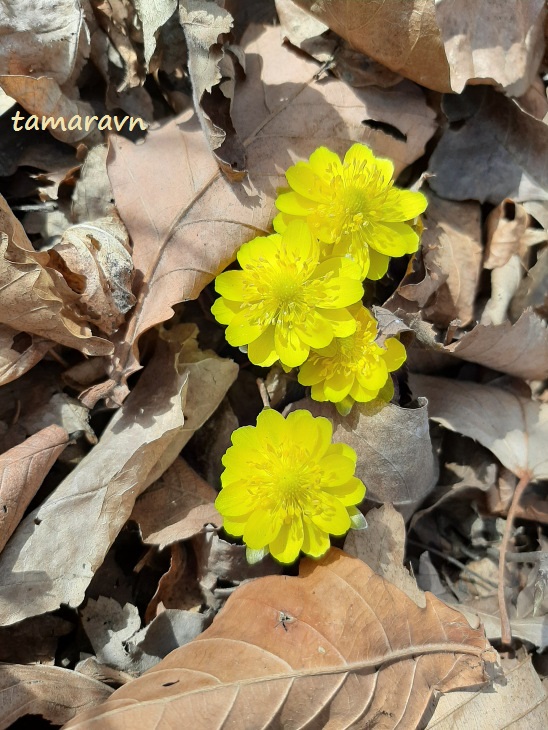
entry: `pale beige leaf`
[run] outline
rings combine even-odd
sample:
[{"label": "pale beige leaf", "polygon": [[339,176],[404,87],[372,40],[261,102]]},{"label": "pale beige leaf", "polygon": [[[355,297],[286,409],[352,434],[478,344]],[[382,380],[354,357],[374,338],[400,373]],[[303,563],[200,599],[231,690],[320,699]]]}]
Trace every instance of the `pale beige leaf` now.
[{"label": "pale beige leaf", "polygon": [[68,442],[68,433],[57,425],[51,425],[30,437],[23,443],[0,455],[0,553],[21,520],[30,502],[38,490],[44,478]]},{"label": "pale beige leaf", "polygon": [[475,727],[485,730],[519,730],[523,728],[530,730],[544,730],[548,725],[548,693],[532,664],[531,657],[528,656],[507,669],[503,664],[505,682],[497,682],[487,691],[482,690],[474,692],[454,692],[441,697],[433,716],[427,726],[427,730],[468,730]]},{"label": "pale beige leaf", "polygon": [[157,545],[161,548],[174,542],[187,539],[200,532],[206,524],[210,523],[221,527],[222,519],[213,504],[217,495],[216,491],[199,476],[183,459],[178,458],[164,474],[138,498],[130,518],[138,523],[144,543]]},{"label": "pale beige leaf", "polygon": [[177,9],[177,0],[135,0],[134,5],[142,24],[144,44],[144,52],[146,71],[156,47],[156,35],[159,30],[169,19]]},{"label": "pale beige leaf", "polygon": [[424,607],[426,603],[424,592],[420,590],[415,579],[404,566],[406,531],[403,516],[389,503],[367,512],[367,528],[362,530],[351,530],[344,541],[344,550],[349,554],[358,558],[368,565],[373,571],[391,583],[404,593],[420,607]]},{"label": "pale beige leaf", "polygon": [[19,332],[5,325],[0,325],[0,385],[6,384],[20,377],[38,363],[55,344],[50,340],[34,335]]},{"label": "pale beige leaf", "polygon": [[2,42],[0,49],[0,74],[11,75],[42,75],[52,77],[59,85],[67,82],[80,65],[89,41],[82,5],[78,0],[58,0],[54,3],[43,0],[17,0],[16,5],[8,0],[3,0],[0,4],[0,35]]},{"label": "pale beige leaf", "polygon": [[516,101],[508,98],[490,88],[484,86],[467,88],[462,95],[446,95],[442,105],[450,123],[429,160],[429,171],[433,176],[429,181],[430,187],[441,197],[453,200],[466,200],[473,199],[497,205],[507,197],[517,202],[532,201],[544,201],[548,199],[548,170],[544,162],[548,149],[548,126],[522,110]]},{"label": "pale beige leaf", "polygon": [[[222,176],[196,120],[180,117],[157,131],[150,131],[144,144],[136,145],[119,137],[110,137],[109,170],[117,207],[133,241],[138,284],[133,290],[138,299],[125,332],[117,338],[115,378],[122,381],[138,368],[137,340],[145,330],[172,317],[173,305],[182,300],[197,297],[202,288],[231,261],[242,242],[269,232],[277,189],[284,181],[283,173],[295,160],[306,158],[322,143],[343,154],[355,140],[370,144],[377,154],[394,158],[397,172],[423,154],[424,146],[435,130],[434,115],[419,90],[404,84],[389,90],[374,89],[355,91],[336,79],[315,82],[317,65],[282,46],[277,27],[262,31],[253,28],[246,45],[246,80],[236,91],[233,113],[236,130],[246,141],[251,191],[230,183]],[[393,124],[407,137],[405,142],[361,123],[365,118]]]},{"label": "pale beige leaf", "polygon": [[59,274],[48,267],[49,256],[46,252],[35,252],[21,225],[9,208],[4,198],[0,196],[0,319],[1,323],[80,350],[88,355],[104,355],[112,352],[112,344],[106,340],[92,336],[89,327],[78,321],[70,306],[76,297]]},{"label": "pale beige leaf", "polygon": [[[86,102],[73,99],[66,95],[54,79],[44,76],[36,78],[30,76],[16,75],[0,76],[0,85],[6,93],[13,97],[30,115],[19,121],[18,127],[30,130],[37,130],[42,129],[43,118],[52,118],[47,129],[56,139],[69,144],[76,144],[85,139],[87,143],[100,140],[101,135],[94,123],[86,128],[85,117],[91,117],[94,113],[93,108]],[[57,125],[57,119],[62,121]]]},{"label": "pale beige leaf", "polygon": [[108,702],[70,722],[65,728],[115,729],[124,727],[175,723],[177,716],[196,729],[236,725],[242,730],[250,730],[275,724],[285,730],[307,727],[333,727],[339,729],[372,726],[390,707],[390,727],[418,727],[436,693],[486,682],[486,662],[494,661],[496,656],[480,630],[471,629],[461,615],[429,594],[424,609],[357,559],[334,548],[319,561],[305,560],[301,564],[299,577],[273,576],[252,581],[237,589],[209,628],[194,641],[172,653],[149,673],[116,691]]},{"label": "pale beige leaf", "polygon": [[79,223],[92,221],[112,215],[114,208],[112,188],[108,177],[106,165],[108,149],[106,145],[96,145],[89,150],[80,172],[80,176],[75,186],[72,198],[72,208],[71,212],[73,220]]},{"label": "pale beige leaf", "polygon": [[386,404],[378,400],[370,403],[355,404],[349,416],[340,416],[333,405],[305,399],[292,405],[292,408],[305,408],[315,416],[326,416],[333,424],[333,441],[349,444],[357,453],[356,476],[364,482],[367,488],[366,498],[375,504],[390,502],[407,518],[414,512],[418,505],[435,486],[437,479],[437,462],[434,457],[428,426],[428,414],[425,399],[419,399],[417,406],[412,408],[403,408],[392,403]]},{"label": "pale beige leaf", "polygon": [[518,96],[525,93],[535,77],[544,51],[544,39],[543,26],[545,11],[543,0],[533,0],[525,3],[520,0],[435,0],[435,12],[450,70],[451,87],[454,92],[461,93],[466,85],[472,80],[493,84],[504,89],[509,96]]},{"label": "pale beige leaf", "polygon": [[71,289],[78,294],[78,298],[71,309],[85,322],[92,324],[107,335],[112,334],[124,321],[125,315],[135,303],[135,298],[131,291],[134,269],[126,229],[115,213],[107,218],[99,218],[90,223],[82,223],[69,227],[64,233],[59,243],[49,249],[50,267],[60,272]]},{"label": "pale beige leaf", "polygon": [[39,715],[56,725],[67,722],[77,714],[101,703],[111,695],[112,689],[98,681],[84,676],[76,672],[58,667],[49,667],[38,665],[0,664],[0,706],[2,710],[0,717],[0,730],[7,730],[17,720],[28,715]]},{"label": "pale beige leaf", "polygon": [[296,0],[297,4],[311,12],[334,31],[348,41],[355,48],[396,72],[436,91],[451,91],[449,68],[438,26],[434,3],[430,0],[409,0],[403,4],[400,0],[370,0],[366,2],[348,2],[344,0]]},{"label": "pale beige leaf", "polygon": [[[509,261],[512,255],[519,255],[522,259],[526,253],[533,232],[530,228],[530,218],[524,206],[515,203],[509,199],[504,199],[488,216],[486,222],[486,246],[484,268],[493,269],[502,266]],[[541,234],[542,238],[532,241],[536,243],[541,242],[545,235],[542,231],[535,230],[534,233]]]},{"label": "pale beige leaf", "polygon": [[[237,366],[232,362],[208,355],[197,356],[195,341],[190,340],[177,358],[167,346],[158,348],[156,356],[146,369],[127,403],[115,415],[103,433],[99,442],[47,499],[23,521],[0,557],[0,624],[8,624],[58,608],[61,603],[76,607],[82,602],[86,588],[121,528],[131,514],[136,498],[168,468],[195,431],[215,409],[237,375]],[[183,417],[183,408],[188,408],[189,419]],[[208,393],[207,403],[202,395]],[[85,526],[85,540],[81,535]]]},{"label": "pale beige leaf", "polygon": [[508,322],[508,311],[510,303],[517,291],[523,276],[524,270],[522,262],[517,254],[513,254],[507,262],[501,266],[493,269],[491,272],[491,294],[489,299],[486,303],[480,318],[480,324],[486,326],[493,325],[497,326]]},{"label": "pale beige leaf", "polygon": [[548,372],[548,329],[545,321],[538,314],[526,309],[514,325],[507,321],[499,325],[487,325],[479,324],[455,342],[445,347],[446,351],[463,359],[527,380],[544,379]]},{"label": "pale beige leaf", "polygon": [[412,374],[410,378],[410,384],[415,396],[425,396],[428,400],[428,414],[430,418],[440,423],[445,427],[474,439],[494,453],[501,463],[519,477],[527,476],[531,479],[548,479],[548,453],[546,447],[548,436],[548,405],[524,398],[506,390],[476,383]]},{"label": "pale beige leaf", "polygon": [[548,247],[545,247],[540,253],[536,262],[529,271],[527,275],[522,281],[515,296],[510,305],[510,316],[516,316],[526,308],[531,307],[539,314],[548,320],[548,287],[545,285],[548,280]]}]

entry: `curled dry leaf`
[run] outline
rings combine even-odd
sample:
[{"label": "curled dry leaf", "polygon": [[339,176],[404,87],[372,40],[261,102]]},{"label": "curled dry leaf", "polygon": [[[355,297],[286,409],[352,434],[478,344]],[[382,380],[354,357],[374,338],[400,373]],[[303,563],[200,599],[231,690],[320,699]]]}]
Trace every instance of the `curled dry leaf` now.
[{"label": "curled dry leaf", "polygon": [[[473,199],[497,205],[507,197],[517,202],[530,201],[544,201],[548,199],[548,172],[544,163],[548,142],[548,126],[522,110],[516,101],[484,86],[467,88],[461,95],[444,96],[443,107],[450,123],[430,158],[429,171],[433,176],[429,181],[430,186],[439,196],[452,200],[466,200]],[[482,169],[482,175],[477,174],[478,169]]]},{"label": "curled dry leaf", "polygon": [[437,22],[434,4],[426,0],[413,0],[404,4],[399,0],[386,0],[363,3],[348,3],[343,0],[296,0],[297,4],[312,13],[350,43],[352,47],[373,58],[390,69],[427,87],[444,92],[451,91],[449,68]]},{"label": "curled dry leaf", "polygon": [[505,682],[496,682],[486,691],[448,693],[441,697],[426,730],[467,730],[472,727],[481,727],[481,730],[500,730],[523,727],[529,730],[544,730],[548,725],[548,692],[532,664],[531,657],[514,662],[514,666],[507,666],[507,662],[502,661]]},{"label": "curled dry leaf", "polygon": [[0,704],[2,711],[0,718],[0,730],[7,730],[17,720],[28,715],[39,715],[56,725],[67,722],[77,714],[101,703],[112,693],[112,689],[100,682],[82,675],[76,672],[58,667],[48,667],[40,665],[0,664]]},{"label": "curled dry leaf", "polygon": [[209,628],[194,641],[171,653],[166,659],[142,677],[116,691],[103,705],[74,719],[65,728],[114,729],[131,726],[153,726],[160,721],[168,724],[183,716],[189,725],[203,729],[237,723],[239,728],[252,730],[274,723],[289,730],[307,725],[325,726],[329,718],[337,717],[337,728],[364,727],[386,713],[386,707],[403,727],[417,727],[433,700],[433,693],[486,683],[485,665],[497,657],[480,630],[471,629],[461,615],[428,594],[425,608],[419,608],[411,599],[360,561],[334,549],[319,561],[303,560],[299,577],[273,576],[253,581],[237,589]]},{"label": "curled dry leaf", "polygon": [[104,333],[111,334],[123,323],[126,314],[136,302],[131,290],[133,275],[133,264],[126,229],[115,215],[89,223],[81,223],[67,229],[60,242],[48,251],[50,258],[49,265],[61,273],[68,286],[79,296],[72,308],[75,313],[79,314],[83,322],[91,323]]},{"label": "curled dry leaf", "polygon": [[68,433],[57,425],[52,425],[35,434],[19,445],[0,455],[0,553],[21,520],[27,508],[49,470],[68,443]]},{"label": "curled dry leaf", "polygon": [[164,474],[139,497],[130,518],[138,523],[145,543],[164,547],[172,543],[190,538],[202,531],[205,524],[210,523],[221,527],[222,519],[213,504],[217,495],[216,491],[195,472],[182,458],[178,458]]},{"label": "curled dry leaf", "polygon": [[240,180],[244,177],[246,170],[246,157],[244,148],[234,128],[230,113],[233,100],[234,85],[225,81],[234,75],[233,64],[220,42],[222,34],[228,34],[233,24],[233,18],[227,10],[214,0],[182,0],[179,8],[180,22],[184,30],[188,51],[188,64],[192,85],[194,106],[209,144],[221,168],[231,179]]},{"label": "curled dry leaf", "polygon": [[[75,607],[81,603],[88,585],[119,531],[130,515],[137,497],[169,467],[193,433],[218,405],[236,376],[237,367],[233,362],[206,355],[200,360],[195,341],[190,340],[178,356],[166,345],[157,348],[157,353],[143,374],[127,403],[115,414],[98,443],[46,500],[42,505],[27,516],[0,557],[0,623],[8,624],[58,608],[62,603]],[[188,408],[189,418],[184,419],[183,408]],[[22,590],[27,598],[23,603],[20,599]],[[82,540],[82,525],[88,530]]]},{"label": "curled dry leaf", "polygon": [[520,0],[435,0],[435,13],[449,65],[452,91],[460,94],[470,81],[493,84],[504,89],[508,96],[519,96],[525,93],[535,78],[544,50],[543,28],[545,13],[543,0],[534,0],[525,4]]},{"label": "curled dry leaf", "polygon": [[112,344],[106,340],[92,336],[89,327],[79,321],[70,305],[78,298],[57,272],[48,267],[49,254],[45,252],[35,252],[22,227],[9,208],[4,198],[0,196],[0,317],[1,323],[80,350],[87,355],[104,355],[112,352]]},{"label": "curled dry leaf", "polygon": [[521,479],[527,476],[530,480],[548,478],[548,455],[546,447],[548,436],[548,405],[524,398],[506,390],[476,383],[412,374],[409,381],[415,396],[425,396],[428,400],[428,414],[430,418],[440,423],[445,427],[474,439],[490,450],[503,464]]},{"label": "curled dry leaf", "polygon": [[74,221],[80,223],[94,221],[100,218],[105,218],[113,214],[114,208],[112,188],[108,177],[106,165],[108,149],[106,145],[96,145],[89,150],[80,172],[80,176],[74,188],[72,199],[72,217]]},{"label": "curled dry leaf", "polygon": [[[237,90],[233,109],[234,125],[247,146],[250,193],[241,185],[230,184],[221,174],[197,121],[182,116],[158,130],[150,130],[143,145],[135,145],[120,137],[111,136],[108,167],[117,207],[133,241],[137,302],[124,332],[115,338],[116,346],[112,377],[123,384],[127,376],[139,368],[137,340],[145,330],[172,317],[174,304],[197,296],[205,285],[231,261],[242,242],[269,231],[277,189],[283,182],[283,171],[297,159],[306,159],[318,145],[325,144],[344,154],[353,140],[369,143],[378,154],[394,159],[398,171],[422,155],[426,143],[435,130],[434,116],[420,91],[405,84],[389,89],[352,90],[335,78],[316,84],[317,65],[281,45],[278,28],[271,28],[261,33],[256,27],[245,41],[247,78]],[[405,142],[361,123],[365,118],[392,124],[405,135]]]},{"label": "curled dry leaf", "polygon": [[0,385],[6,384],[20,377],[40,361],[55,343],[48,339],[26,333],[22,333],[5,325],[0,325]]},{"label": "curled dry leaf", "polygon": [[349,416],[340,416],[332,404],[316,402],[307,398],[292,405],[292,408],[305,408],[315,416],[325,416],[333,423],[333,441],[346,443],[357,452],[356,476],[364,482],[367,488],[366,500],[376,504],[390,502],[406,517],[410,516],[435,485],[437,480],[437,463],[434,457],[428,426],[428,414],[425,399],[419,399],[417,407],[405,409],[391,403],[386,404],[378,400],[363,404],[356,404]]},{"label": "curled dry leaf", "polygon": [[156,47],[156,35],[159,30],[169,19],[177,9],[177,0],[154,0],[153,4],[145,0],[134,0],[135,9],[141,21],[143,33],[145,66],[147,71],[151,59]]}]

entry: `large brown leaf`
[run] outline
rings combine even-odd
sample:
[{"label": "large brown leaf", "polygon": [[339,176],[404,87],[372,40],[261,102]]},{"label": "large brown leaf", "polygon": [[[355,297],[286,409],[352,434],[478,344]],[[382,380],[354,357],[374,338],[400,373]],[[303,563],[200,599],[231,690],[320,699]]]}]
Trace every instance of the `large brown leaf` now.
[{"label": "large brown leaf", "polygon": [[502,464],[520,478],[527,476],[530,480],[548,478],[548,455],[546,447],[548,440],[548,405],[529,400],[506,390],[472,382],[459,381],[413,374],[410,378],[410,384],[416,396],[427,396],[429,417],[451,430],[461,433],[478,441],[496,455]]},{"label": "large brown leaf", "polygon": [[69,722],[66,728],[106,729],[170,726],[184,716],[186,725],[199,729],[237,727],[241,730],[255,730],[260,727],[282,727],[286,730],[306,727],[359,728],[378,726],[416,728],[431,704],[434,694],[486,682],[485,663],[495,661],[495,652],[489,647],[482,630],[472,629],[459,613],[427,593],[425,608],[419,608],[411,599],[360,561],[334,549],[319,561],[303,560],[299,577],[275,576],[255,580],[237,589],[210,627],[198,639],[175,651],[141,678],[117,690],[102,706]]},{"label": "large brown leaf", "polygon": [[[247,78],[235,95],[233,113],[235,127],[247,147],[249,185],[230,184],[220,172],[197,120],[182,116],[157,131],[150,131],[144,144],[136,145],[120,137],[111,137],[108,169],[118,209],[133,241],[136,276],[134,292],[138,299],[124,332],[117,336],[113,371],[125,394],[125,378],[139,368],[137,342],[143,331],[172,317],[174,303],[197,297],[204,286],[232,260],[238,247],[246,240],[269,232],[277,187],[284,182],[283,172],[297,159],[307,158],[317,146],[324,144],[343,154],[355,140],[369,143],[377,153],[394,159],[398,171],[419,157],[435,128],[433,115],[419,89],[405,84],[389,89],[354,90],[335,78],[316,83],[317,65],[282,46],[278,28],[252,29],[245,41]],[[371,120],[396,126],[405,139],[399,139],[361,123]]]},{"label": "large brown leaf", "polygon": [[22,443],[0,455],[0,552],[19,523],[25,511],[57,457],[68,443],[68,434],[64,429],[56,425],[51,425],[35,434]]}]

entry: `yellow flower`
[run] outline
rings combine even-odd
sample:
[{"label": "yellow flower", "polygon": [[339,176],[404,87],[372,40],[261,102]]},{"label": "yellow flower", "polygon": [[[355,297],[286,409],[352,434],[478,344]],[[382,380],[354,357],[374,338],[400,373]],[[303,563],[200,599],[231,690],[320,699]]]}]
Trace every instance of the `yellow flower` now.
[{"label": "yellow flower", "polygon": [[281,563],[292,563],[301,551],[313,557],[321,557],[330,547],[329,534],[344,535],[350,527],[361,528],[367,524],[356,506],[365,496],[365,486],[355,475],[356,452],[345,444],[331,444],[332,424],[323,417],[314,418],[307,410],[293,411],[286,419],[275,410],[265,409],[258,417],[256,427],[248,426],[237,429],[232,435],[232,445],[221,459],[225,469],[221,476],[222,488],[214,504],[222,516],[224,529],[230,535],[242,537],[247,546],[248,561],[255,562],[269,552]]},{"label": "yellow flower", "polygon": [[256,365],[269,366],[279,359],[283,365],[290,368],[303,364],[311,347],[325,347],[337,336],[346,336],[355,331],[356,323],[346,307],[360,300],[363,294],[359,267],[347,257],[332,257],[320,263],[319,245],[304,221],[294,221],[289,224],[283,234],[256,238],[242,245],[236,257],[243,270],[224,272],[216,278],[215,289],[222,296],[213,304],[212,311],[218,322],[228,325],[225,337],[230,344],[237,347],[248,345],[248,358]]},{"label": "yellow flower", "polygon": [[361,266],[362,278],[379,279],[387,272],[389,258],[415,252],[419,244],[419,235],[407,222],[413,220],[426,209],[427,201],[423,194],[394,188],[392,179],[394,167],[391,161],[375,157],[369,148],[361,144],[354,144],[347,152],[342,163],[338,155],[324,147],[318,148],[310,157],[308,162],[301,161],[287,170],[286,175],[291,191],[279,194],[275,206],[282,212],[275,220],[275,229],[280,230],[295,217],[306,219],[311,229],[322,243],[333,246],[330,255],[341,256],[349,254]]},{"label": "yellow flower", "polygon": [[350,411],[355,401],[362,402],[370,401],[379,396],[389,401],[393,394],[393,386],[389,373],[399,368],[407,358],[404,346],[395,338],[388,338],[382,347],[375,343],[377,332],[377,321],[363,306],[355,313],[357,324],[356,332],[350,336],[340,339],[334,339],[329,346],[313,352],[301,368],[298,377],[300,384],[311,386],[311,397],[318,401],[330,401],[336,403],[340,412],[345,415]]}]

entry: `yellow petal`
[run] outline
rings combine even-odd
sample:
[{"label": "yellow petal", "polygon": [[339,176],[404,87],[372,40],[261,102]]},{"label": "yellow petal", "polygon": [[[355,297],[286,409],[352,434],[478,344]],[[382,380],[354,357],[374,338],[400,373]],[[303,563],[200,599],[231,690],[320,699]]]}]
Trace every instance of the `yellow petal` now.
[{"label": "yellow petal", "polygon": [[242,306],[241,302],[233,302],[220,297],[214,303],[211,309],[211,312],[219,323],[226,325],[230,324],[235,315],[240,311]]},{"label": "yellow petal", "polygon": [[387,272],[390,260],[390,257],[375,250],[372,247],[369,251],[369,267],[366,275],[368,279],[377,281],[382,278]]},{"label": "yellow petal", "polygon": [[342,456],[351,461],[355,467],[357,460],[357,456],[356,452],[353,448],[346,444],[341,442],[342,443],[331,444],[327,450],[326,455],[337,455]]},{"label": "yellow petal", "polygon": [[232,431],[231,440],[233,445],[250,451],[254,450],[261,451],[262,446],[256,427],[250,426],[244,426]]},{"label": "yellow petal", "polygon": [[235,302],[240,302],[245,300],[245,293],[246,289],[245,284],[246,276],[244,272],[231,270],[218,275],[215,280],[215,290],[225,298]]},{"label": "yellow petal", "polygon": [[315,358],[309,358],[300,368],[298,375],[298,381],[301,385],[310,386],[320,382],[323,380],[323,375],[322,377],[320,366]]},{"label": "yellow petal", "polygon": [[278,194],[275,203],[276,207],[280,212],[294,216],[306,217],[313,212],[317,204],[305,198],[294,192]]},{"label": "yellow petal", "polygon": [[338,155],[325,147],[318,147],[311,155],[309,159],[309,164],[312,170],[319,176],[324,179],[330,180],[335,175],[341,174],[342,170],[342,164]]},{"label": "yellow petal", "polygon": [[247,520],[247,516],[240,518],[235,517],[233,518],[223,517],[223,527],[226,532],[230,535],[237,537],[243,536]]},{"label": "yellow petal", "polygon": [[273,235],[262,237],[257,237],[243,244],[238,251],[237,258],[240,265],[244,268],[256,265],[259,259],[267,259],[272,252],[281,248],[281,236],[278,234],[271,234]]},{"label": "yellow petal", "polygon": [[379,210],[379,220],[387,222],[403,222],[411,220],[415,218],[426,210],[428,202],[426,198],[422,193],[392,188],[387,194],[382,206]]},{"label": "yellow petal", "polygon": [[274,511],[263,509],[259,506],[250,516],[247,522],[243,536],[243,540],[249,548],[257,550],[262,548],[269,544],[278,534],[282,525],[282,521],[279,511]]},{"label": "yellow petal", "polygon": [[267,329],[255,340],[248,345],[248,357],[251,363],[263,367],[268,367],[278,360],[278,356],[275,349],[274,340],[274,333],[275,329],[273,325],[269,325]]},{"label": "yellow petal", "polygon": [[301,340],[310,347],[318,349],[324,348],[332,342],[334,334],[331,322],[327,320],[323,317],[323,309],[322,314],[315,312],[311,312],[306,321],[304,327],[296,327],[296,331]]},{"label": "yellow petal", "polygon": [[367,165],[375,165],[379,160],[374,155],[370,148],[363,144],[355,143],[347,150],[344,159],[344,164],[352,164],[354,163],[359,166],[364,163]]},{"label": "yellow petal", "polygon": [[308,163],[303,162],[299,162],[286,170],[286,178],[291,188],[297,193],[303,197],[314,202],[321,203],[326,201],[326,197],[321,188],[321,184],[313,170]]},{"label": "yellow petal", "polygon": [[337,485],[330,487],[323,487],[330,494],[337,498],[343,505],[348,506],[359,504],[365,498],[366,488],[362,481],[356,477],[351,477],[348,481],[343,484]]},{"label": "yellow petal", "polygon": [[307,518],[303,519],[303,538],[302,551],[309,556],[318,558],[325,554],[330,546],[330,541],[328,535]]},{"label": "yellow petal", "polygon": [[225,331],[225,337],[229,344],[236,347],[249,344],[259,337],[270,325],[266,320],[260,324],[249,322],[250,313],[245,309],[236,314]]},{"label": "yellow petal", "polygon": [[215,508],[223,515],[234,517],[242,517],[253,511],[256,507],[256,502],[245,488],[227,486],[222,489],[215,501]]},{"label": "yellow petal", "polygon": [[332,453],[326,455],[317,463],[321,471],[321,478],[322,488],[343,484],[347,482],[353,477],[355,468],[355,461],[347,458],[341,455]]},{"label": "yellow petal", "polygon": [[295,330],[285,328],[278,324],[275,329],[275,336],[274,334],[276,352],[281,362],[290,367],[296,367],[302,364],[308,356],[310,348],[302,342]]},{"label": "yellow petal", "polygon": [[351,522],[347,511],[344,505],[337,499],[326,492],[322,492],[322,501],[324,505],[324,510],[320,514],[312,516],[312,520],[316,526],[328,533],[336,535],[341,535],[346,533],[350,527]]},{"label": "yellow petal", "polygon": [[413,253],[418,249],[419,241],[418,234],[408,225],[404,223],[372,223],[369,228],[368,233],[368,242],[371,247],[379,252],[389,256],[401,256],[407,253]]},{"label": "yellow petal", "polygon": [[385,383],[388,378],[388,370],[384,360],[380,360],[376,363],[372,363],[368,373],[356,373],[356,378],[363,387],[369,390],[380,389]]},{"label": "yellow petal", "polygon": [[[333,310],[322,309],[322,317],[330,322],[335,337],[340,338],[345,338],[355,333],[357,325],[355,317],[345,308],[341,308]],[[322,347],[322,355],[330,356],[328,352],[324,352]]]},{"label": "yellow petal", "polygon": [[286,439],[286,422],[283,416],[277,411],[271,408],[266,408],[257,416],[257,427],[259,438],[265,438],[274,443],[283,443]]},{"label": "yellow petal", "polygon": [[406,350],[402,343],[395,338],[388,338],[384,344],[385,352],[383,357],[389,371],[391,372],[399,369],[406,359],[407,355]]},{"label": "yellow petal", "polygon": [[327,399],[335,403],[344,399],[349,393],[354,381],[354,375],[352,374],[346,375],[342,373],[336,373],[324,382],[324,393]]},{"label": "yellow petal", "polygon": [[378,389],[368,389],[363,386],[356,379],[350,392],[351,397],[356,401],[362,403],[369,402],[377,397],[378,393]]},{"label": "yellow petal", "polygon": [[299,260],[312,259],[317,262],[319,256],[319,248],[316,239],[313,237],[309,227],[305,221],[301,220],[294,220],[289,223],[282,235],[283,252],[285,260]]},{"label": "yellow petal", "polygon": [[269,545],[270,552],[275,559],[282,563],[292,563],[299,555],[303,541],[303,526],[301,516],[295,516],[288,525],[286,522],[282,526],[276,538]]},{"label": "yellow petal", "polygon": [[316,401],[320,402],[324,402],[329,399],[325,396],[324,389],[324,385],[323,381],[316,384],[312,384],[311,389],[311,398]]}]

